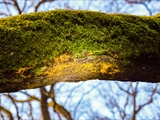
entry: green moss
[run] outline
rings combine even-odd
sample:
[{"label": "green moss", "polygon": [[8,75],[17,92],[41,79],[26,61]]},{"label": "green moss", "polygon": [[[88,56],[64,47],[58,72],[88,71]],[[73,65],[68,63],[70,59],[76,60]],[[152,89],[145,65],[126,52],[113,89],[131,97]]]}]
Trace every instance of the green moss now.
[{"label": "green moss", "polygon": [[148,53],[153,52],[159,55],[160,53],[160,19],[159,15],[153,16],[154,17],[140,16],[127,15],[119,14],[107,14],[99,12],[84,11],[78,10],[53,10],[55,11],[33,13],[20,15],[6,18],[0,18],[0,72],[7,70],[17,70],[20,68],[29,67],[33,68],[47,61],[53,60],[53,58],[58,57],[61,53],[70,52],[76,56],[84,52],[92,53],[94,55],[109,54],[111,55],[114,51],[119,57],[119,59],[124,59],[129,57],[132,55],[139,55],[142,53]]}]

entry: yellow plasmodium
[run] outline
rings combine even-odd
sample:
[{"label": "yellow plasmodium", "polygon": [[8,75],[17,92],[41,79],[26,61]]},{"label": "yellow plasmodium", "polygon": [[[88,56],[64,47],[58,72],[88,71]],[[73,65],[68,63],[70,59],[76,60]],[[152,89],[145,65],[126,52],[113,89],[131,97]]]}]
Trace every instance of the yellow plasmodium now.
[{"label": "yellow plasmodium", "polygon": [[104,57],[94,57],[90,56],[85,58],[76,59],[72,57],[74,56],[64,54],[58,57],[59,58],[54,58],[54,64],[50,65],[46,71],[42,73],[44,74],[42,75],[46,75],[48,77],[54,77],[55,80],[57,76],[57,78],[62,76],[63,80],[73,79],[73,78],[86,80],[89,79],[95,78],[100,74],[107,74],[111,76],[113,76],[120,71],[117,65],[112,61],[106,61]]},{"label": "yellow plasmodium", "polygon": [[[53,78],[56,80],[57,78],[57,80],[61,78],[65,81],[66,80],[75,78],[76,79],[81,79],[85,80],[95,78],[101,74],[105,74],[114,77],[115,74],[120,72],[120,70],[118,66],[114,61],[113,58],[104,56],[88,56],[84,58],[74,58],[73,55],[63,54],[58,57],[59,58],[54,58],[54,60],[53,61],[48,63],[48,66],[44,67],[45,69],[40,70],[40,74],[39,72],[36,72],[36,75],[44,75],[48,77],[46,78]],[[31,74],[27,73],[30,68],[28,67],[24,68],[20,68],[16,73],[17,74],[24,78],[30,78],[31,76]]]},{"label": "yellow plasmodium", "polygon": [[22,77],[24,78],[28,78],[32,76],[30,75],[25,75],[25,71],[26,72],[31,68],[27,67],[25,68],[21,68],[15,73],[18,74]]},{"label": "yellow plasmodium", "polygon": [[117,67],[113,64],[107,63],[103,63],[101,67],[100,72],[103,73],[101,74],[106,73],[110,75],[114,76],[114,74],[119,72],[121,71],[117,68],[119,67]]}]

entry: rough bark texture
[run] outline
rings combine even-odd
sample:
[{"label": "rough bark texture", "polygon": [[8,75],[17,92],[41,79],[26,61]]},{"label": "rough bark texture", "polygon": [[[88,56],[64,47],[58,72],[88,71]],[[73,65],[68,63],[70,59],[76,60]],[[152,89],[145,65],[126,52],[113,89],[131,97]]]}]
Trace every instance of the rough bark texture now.
[{"label": "rough bark texture", "polygon": [[138,16],[118,14],[107,14],[99,12],[67,10],[54,10],[56,11],[43,12],[20,15],[6,18],[1,18],[0,23],[0,92],[13,92],[24,89],[30,89],[44,86],[58,82],[73,82],[84,81],[94,79],[105,80],[134,81],[151,82],[159,82],[160,80],[160,14],[151,17],[143,16]]}]

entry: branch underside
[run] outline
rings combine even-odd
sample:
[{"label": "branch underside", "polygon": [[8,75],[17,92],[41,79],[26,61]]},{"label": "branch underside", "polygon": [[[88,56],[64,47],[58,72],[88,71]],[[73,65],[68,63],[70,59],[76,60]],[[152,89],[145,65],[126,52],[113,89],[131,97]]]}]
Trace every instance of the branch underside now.
[{"label": "branch underside", "polygon": [[[139,62],[135,62],[135,58],[130,59],[130,61],[126,61],[119,60],[109,56],[104,55],[102,56],[89,56],[85,58],[75,59],[73,59],[73,56],[64,54],[54,60],[54,62],[48,62],[45,67],[44,65],[38,73],[31,69],[22,68],[17,72],[11,74],[5,73],[3,75],[5,79],[0,80],[0,92],[13,92],[24,89],[29,89],[36,88],[52,84],[56,82],[76,82],[90,80],[95,79],[104,80],[108,80],[129,81],[135,82],[137,81],[146,82],[150,82],[155,83],[160,81],[160,69],[159,65],[155,64],[160,60],[160,58],[152,59],[148,59],[148,61],[145,57],[143,61],[142,58],[136,58]],[[148,64],[148,62],[150,63],[152,64]]]}]

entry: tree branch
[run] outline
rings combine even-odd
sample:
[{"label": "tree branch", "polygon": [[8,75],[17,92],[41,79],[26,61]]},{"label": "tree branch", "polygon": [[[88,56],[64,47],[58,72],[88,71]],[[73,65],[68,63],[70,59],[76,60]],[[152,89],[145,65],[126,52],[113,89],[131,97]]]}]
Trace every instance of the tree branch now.
[{"label": "tree branch", "polygon": [[21,14],[22,12],[22,11],[19,6],[17,0],[12,0],[14,3],[14,7],[18,10],[18,14]]},{"label": "tree branch", "polygon": [[39,6],[45,2],[53,2],[55,0],[42,0],[39,2],[38,3],[35,7],[35,10],[33,11],[37,12],[39,7],[41,7]]},{"label": "tree branch", "polygon": [[116,14],[107,14],[99,12],[66,10],[54,10],[56,11],[43,12],[27,14],[0,19],[0,51],[1,49],[0,58],[0,92],[13,92],[24,89],[30,89],[44,86],[59,82],[73,82],[84,81],[93,79],[106,80],[110,80],[129,81],[133,82],[138,81],[155,83],[160,81],[160,42],[159,38],[160,34],[160,20],[159,14],[150,17],[144,16],[139,16]]},{"label": "tree branch", "polygon": [[41,99],[41,108],[43,119],[43,120],[47,119],[45,120],[50,120],[51,119],[49,114],[48,107],[48,103],[47,102],[48,96],[46,96],[43,92],[47,90],[43,87],[41,89],[40,87]]},{"label": "tree branch", "polygon": [[0,106],[0,110],[4,112],[9,118],[11,120],[13,120],[13,116],[12,116],[11,112],[4,108],[5,107]]},{"label": "tree branch", "polygon": [[59,115],[59,113],[64,116],[67,120],[72,120],[70,113],[62,106],[56,102],[55,98],[54,87],[55,84],[51,85],[50,91],[48,93],[44,87],[42,91],[45,96],[52,99],[52,102],[48,104],[50,105],[48,106],[52,106],[55,112],[57,112]]}]

